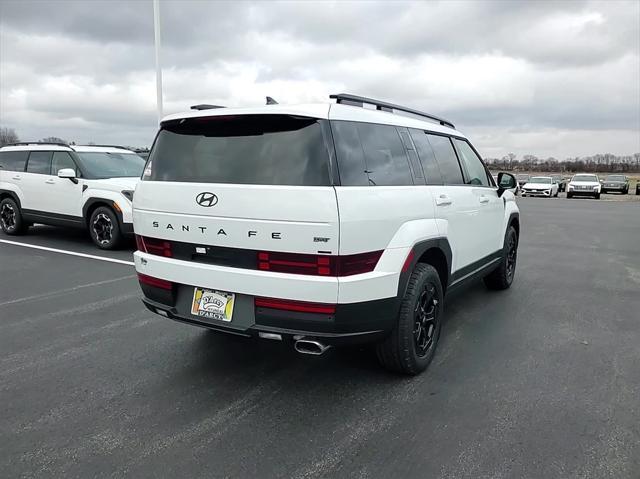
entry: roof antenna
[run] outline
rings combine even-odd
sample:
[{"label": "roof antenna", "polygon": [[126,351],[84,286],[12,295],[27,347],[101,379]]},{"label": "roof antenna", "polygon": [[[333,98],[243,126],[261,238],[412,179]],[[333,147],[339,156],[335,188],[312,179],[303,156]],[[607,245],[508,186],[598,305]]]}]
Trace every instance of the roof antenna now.
[{"label": "roof antenna", "polygon": [[274,105],[279,103],[271,97],[270,96],[266,96],[266,105]]}]

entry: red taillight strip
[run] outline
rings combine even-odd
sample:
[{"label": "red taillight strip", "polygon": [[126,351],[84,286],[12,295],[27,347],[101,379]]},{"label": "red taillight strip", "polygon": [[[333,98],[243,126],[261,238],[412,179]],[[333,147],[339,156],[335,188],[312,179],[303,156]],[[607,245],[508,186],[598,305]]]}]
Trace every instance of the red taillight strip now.
[{"label": "red taillight strip", "polygon": [[171,243],[170,241],[136,235],[136,243],[138,250],[150,254],[167,257],[173,257]]},{"label": "red taillight strip", "polygon": [[330,304],[297,301],[273,298],[255,297],[255,306],[259,307],[282,310],[300,312],[327,314],[334,314],[336,309],[336,305]]},{"label": "red taillight strip", "polygon": [[173,283],[169,281],[139,273],[137,273],[138,278],[139,282],[147,285],[167,290],[171,290],[173,287]]}]

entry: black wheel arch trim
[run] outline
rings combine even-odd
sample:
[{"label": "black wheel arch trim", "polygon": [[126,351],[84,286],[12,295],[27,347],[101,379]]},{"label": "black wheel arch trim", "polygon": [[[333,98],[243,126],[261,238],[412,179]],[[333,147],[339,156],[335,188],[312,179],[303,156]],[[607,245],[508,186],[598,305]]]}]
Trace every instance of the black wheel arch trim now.
[{"label": "black wheel arch trim", "polygon": [[15,192],[11,190],[0,189],[0,197],[8,196],[15,201],[19,208],[22,208],[21,203],[19,198]]},{"label": "black wheel arch trim", "polygon": [[116,216],[121,232],[125,232],[132,229],[127,227],[124,222],[122,212],[113,206],[114,204],[114,200],[96,197],[87,200],[83,206],[82,213],[84,220],[84,226],[88,228],[90,219],[88,215],[89,211],[93,210],[94,205],[102,205],[111,209]]},{"label": "black wheel arch trim", "polygon": [[446,277],[442,282],[443,291],[446,291],[450,281],[451,276],[452,250],[446,237],[437,237],[418,242],[412,248],[411,252],[413,256],[410,263],[405,271],[401,271],[398,286],[398,308],[399,306],[399,300],[404,297],[408,285],[408,281],[415,267],[422,258],[425,253],[433,249],[437,250],[444,256],[446,265],[439,265],[444,267],[444,271],[436,265],[432,265],[437,269],[442,281],[442,275],[446,273]]}]

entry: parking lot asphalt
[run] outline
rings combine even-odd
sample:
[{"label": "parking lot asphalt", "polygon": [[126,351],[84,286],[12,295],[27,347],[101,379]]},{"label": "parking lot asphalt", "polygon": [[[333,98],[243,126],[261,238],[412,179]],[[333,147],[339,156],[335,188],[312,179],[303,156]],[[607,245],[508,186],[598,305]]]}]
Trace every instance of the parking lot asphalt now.
[{"label": "parking lot asphalt", "polygon": [[[439,348],[430,369],[417,378],[398,377],[381,370],[368,349],[331,350],[322,357],[301,356],[278,342],[238,340],[171,321],[145,311],[139,299],[139,289],[131,266],[0,243],[0,465],[3,477],[165,477],[552,478],[640,478],[640,203],[528,198],[518,200],[522,214],[522,234],[515,284],[506,292],[489,292],[480,284],[449,299]],[[26,237],[0,238],[122,259],[131,259],[131,251],[97,252],[83,235],[42,227]]]}]

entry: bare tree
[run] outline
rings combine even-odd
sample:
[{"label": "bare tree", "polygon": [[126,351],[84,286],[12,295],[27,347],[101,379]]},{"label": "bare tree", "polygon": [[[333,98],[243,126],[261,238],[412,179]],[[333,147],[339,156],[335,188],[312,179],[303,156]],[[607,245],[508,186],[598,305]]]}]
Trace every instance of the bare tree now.
[{"label": "bare tree", "polygon": [[48,137],[46,137],[41,140],[42,142],[51,143],[63,143],[68,144],[68,142],[58,137],[52,136]]},{"label": "bare tree", "polygon": [[0,127],[0,147],[10,143],[15,143],[19,141],[19,137],[18,136],[13,128]]}]

